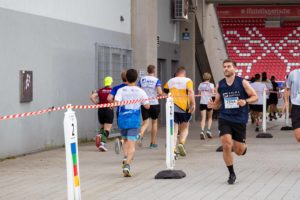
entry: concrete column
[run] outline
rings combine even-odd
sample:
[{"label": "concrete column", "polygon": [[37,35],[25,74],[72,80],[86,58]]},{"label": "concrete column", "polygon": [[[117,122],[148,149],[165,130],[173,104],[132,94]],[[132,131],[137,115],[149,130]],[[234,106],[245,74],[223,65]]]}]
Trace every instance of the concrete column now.
[{"label": "concrete column", "polygon": [[146,69],[149,64],[157,65],[157,0],[131,0],[131,31],[133,54],[133,67],[138,70],[146,72]]},{"label": "concrete column", "polygon": [[[193,80],[194,82],[195,78],[195,29],[195,14],[191,13],[189,15],[189,19],[190,20],[181,22],[180,27],[180,61],[179,66],[184,66],[187,70],[187,76]],[[184,39],[183,37],[184,32],[189,34],[189,38],[185,37]]]},{"label": "concrete column", "polygon": [[[189,19],[190,20],[181,22],[180,27],[180,61],[179,65],[185,67],[187,71],[187,77],[188,77],[193,81],[194,85],[194,91],[196,91],[195,88],[196,87],[195,82],[196,78],[195,59],[195,15],[194,13],[190,13],[189,15]],[[195,114],[194,112],[192,121],[195,122]],[[195,98],[196,102],[199,100]],[[183,35],[185,33],[184,37]],[[186,34],[186,33],[190,33],[188,34]],[[189,37],[186,36],[189,35]]]}]

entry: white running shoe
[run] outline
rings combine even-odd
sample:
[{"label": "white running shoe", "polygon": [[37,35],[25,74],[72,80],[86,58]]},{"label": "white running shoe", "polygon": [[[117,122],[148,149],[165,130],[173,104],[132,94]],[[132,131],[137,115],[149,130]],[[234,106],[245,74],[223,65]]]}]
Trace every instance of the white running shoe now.
[{"label": "white running shoe", "polygon": [[100,151],[103,152],[107,152],[108,150],[105,143],[101,142],[99,148]]}]

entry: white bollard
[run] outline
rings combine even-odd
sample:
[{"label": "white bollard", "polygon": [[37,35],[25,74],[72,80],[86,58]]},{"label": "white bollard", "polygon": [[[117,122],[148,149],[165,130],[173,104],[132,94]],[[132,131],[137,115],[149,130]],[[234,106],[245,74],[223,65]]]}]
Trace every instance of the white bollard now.
[{"label": "white bollard", "polygon": [[175,161],[174,148],[175,150],[174,141],[174,105],[173,98],[169,95],[166,101],[166,163],[167,169],[172,170],[173,170],[175,165]]},{"label": "white bollard", "polygon": [[267,102],[266,95],[266,90],[264,90],[263,93],[263,114],[262,127],[263,133],[266,133],[266,120],[267,122],[266,117],[266,113],[267,105],[265,104],[267,104],[266,100]]},{"label": "white bollard", "polygon": [[167,169],[160,172],[156,174],[155,179],[180,179],[186,177],[186,174],[181,170],[174,170],[175,164],[175,156],[174,149],[175,151],[174,130],[174,103],[170,93],[169,93],[168,97],[166,101],[166,165]]},{"label": "white bollard", "polygon": [[273,138],[272,134],[268,133],[266,133],[267,124],[265,123],[267,123],[266,120],[267,122],[266,117],[266,111],[267,107],[266,103],[267,105],[266,98],[266,90],[264,90],[263,93],[263,114],[262,129],[262,133],[260,133],[255,137],[258,138]]},{"label": "white bollard", "polygon": [[288,126],[289,126],[289,105],[288,103],[286,107],[285,118],[285,125]]},{"label": "white bollard", "polygon": [[68,196],[68,200],[80,200],[81,198],[79,169],[78,148],[78,143],[77,122],[74,110],[73,112],[69,103],[68,107],[64,117],[64,127],[65,145],[66,159],[67,181]]}]

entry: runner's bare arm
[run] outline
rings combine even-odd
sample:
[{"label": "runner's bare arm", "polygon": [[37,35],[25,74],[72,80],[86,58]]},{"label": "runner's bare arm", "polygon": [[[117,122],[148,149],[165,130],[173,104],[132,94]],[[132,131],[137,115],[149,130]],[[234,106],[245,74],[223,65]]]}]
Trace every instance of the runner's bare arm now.
[{"label": "runner's bare arm", "polygon": [[190,111],[192,114],[195,110],[195,99],[194,92],[192,88],[189,88],[188,91],[190,103]]},{"label": "runner's bare arm", "polygon": [[255,90],[251,87],[250,83],[246,80],[242,80],[244,81],[242,83],[245,90],[249,97],[250,98],[244,99],[242,99],[238,100],[238,104],[241,106],[244,106],[248,103],[255,103],[258,99],[258,97]]},{"label": "runner's bare arm", "polygon": [[290,93],[290,89],[286,87],[285,89],[284,96],[284,104],[282,109],[282,113],[283,111],[284,113],[289,105],[289,99]]},{"label": "runner's bare arm", "polygon": [[208,105],[207,103],[208,108],[213,108],[214,110],[218,110],[220,108],[221,102],[221,97],[219,93],[218,92],[218,85],[217,85],[215,90],[216,92],[215,96],[215,100],[213,102],[211,98],[208,103]]},{"label": "runner's bare arm", "polygon": [[92,95],[90,96],[90,100],[95,104],[99,103],[97,101],[98,94],[96,93],[98,92],[93,91]]},{"label": "runner's bare arm", "polygon": [[163,93],[162,88],[160,86],[156,88],[158,96],[161,96]]},{"label": "runner's bare arm", "polygon": [[109,94],[107,98],[107,100],[110,104],[111,103],[114,101],[114,96],[111,94]]}]

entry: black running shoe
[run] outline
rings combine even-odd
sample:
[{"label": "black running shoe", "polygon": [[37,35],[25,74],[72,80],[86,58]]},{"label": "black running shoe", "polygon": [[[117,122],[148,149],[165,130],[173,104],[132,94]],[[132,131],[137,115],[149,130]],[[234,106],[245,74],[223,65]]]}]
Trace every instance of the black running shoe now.
[{"label": "black running shoe", "polygon": [[200,138],[201,140],[205,140],[205,137],[204,132],[200,132]]},{"label": "black running shoe", "polygon": [[234,174],[230,174],[229,178],[228,179],[227,183],[231,185],[235,183],[236,177],[236,175]]},{"label": "black running shoe", "polygon": [[256,127],[255,131],[258,132],[259,132],[259,127]]}]

